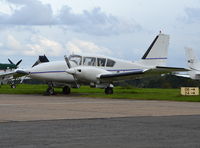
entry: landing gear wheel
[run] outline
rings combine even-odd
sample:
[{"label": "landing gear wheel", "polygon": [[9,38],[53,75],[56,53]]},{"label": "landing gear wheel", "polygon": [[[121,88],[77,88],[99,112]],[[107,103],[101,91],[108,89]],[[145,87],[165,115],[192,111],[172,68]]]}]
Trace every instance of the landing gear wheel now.
[{"label": "landing gear wheel", "polygon": [[113,94],[113,88],[112,87],[109,87],[105,88],[105,94]]},{"label": "landing gear wheel", "polygon": [[55,92],[53,87],[48,87],[50,88],[47,88],[45,95],[55,95]]},{"label": "landing gear wheel", "polygon": [[15,87],[16,89],[16,85],[15,84],[11,84],[10,87],[14,89]]},{"label": "landing gear wheel", "polygon": [[70,87],[66,86],[64,87],[63,88],[63,94],[70,94],[71,92],[71,91]]}]

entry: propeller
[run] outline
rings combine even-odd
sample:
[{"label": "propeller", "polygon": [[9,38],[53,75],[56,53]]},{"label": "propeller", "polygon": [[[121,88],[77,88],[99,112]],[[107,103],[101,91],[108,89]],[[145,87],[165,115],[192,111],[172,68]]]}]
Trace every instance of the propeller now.
[{"label": "propeller", "polygon": [[71,66],[71,65],[67,56],[65,55],[64,57],[67,65],[70,70]]},{"label": "propeller", "polygon": [[22,59],[15,64],[18,68],[18,66],[22,61]]},{"label": "propeller", "polygon": [[9,59],[8,57],[8,62],[9,60],[10,64],[15,64]]},{"label": "propeller", "polygon": [[71,65],[67,56],[66,55],[64,56],[67,66],[68,66],[68,70],[66,70],[66,72],[72,75],[74,79],[74,81],[76,85],[77,88],[81,87],[80,86],[77,81],[78,81],[78,80],[75,75],[75,71],[76,70],[72,69]]},{"label": "propeller", "polygon": [[11,64],[16,65],[18,68],[19,65],[22,61],[22,59],[15,64],[8,58],[8,60],[10,63]]}]

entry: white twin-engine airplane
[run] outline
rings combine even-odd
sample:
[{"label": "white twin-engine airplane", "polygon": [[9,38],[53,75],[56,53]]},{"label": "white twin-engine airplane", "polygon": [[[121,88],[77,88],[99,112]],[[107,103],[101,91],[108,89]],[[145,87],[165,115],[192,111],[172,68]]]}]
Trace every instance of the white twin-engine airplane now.
[{"label": "white twin-engine airplane", "polygon": [[63,87],[63,94],[69,94],[71,87],[79,88],[83,84],[87,84],[93,87],[100,88],[104,88],[106,94],[113,94],[113,83],[117,81],[126,80],[138,79],[139,78],[169,73],[171,72],[186,71],[186,69],[182,68],[168,67],[164,67],[166,63],[167,59],[168,48],[169,42],[169,36],[164,34],[159,33],[154,40],[144,55],[141,60],[134,62],[127,61],[101,56],[87,56],[77,55],[65,56],[65,61],[55,61],[51,62],[41,63],[29,69],[25,70],[21,70],[19,69],[15,70],[15,75],[26,75],[31,78],[43,80],[47,81],[49,86],[46,92],[48,95],[54,94],[54,87]]},{"label": "white twin-engine airplane", "polygon": [[176,76],[184,77],[189,78],[196,80],[200,80],[200,62],[197,56],[193,50],[192,48],[185,48],[186,58],[189,70],[191,70],[186,74],[176,74]]}]

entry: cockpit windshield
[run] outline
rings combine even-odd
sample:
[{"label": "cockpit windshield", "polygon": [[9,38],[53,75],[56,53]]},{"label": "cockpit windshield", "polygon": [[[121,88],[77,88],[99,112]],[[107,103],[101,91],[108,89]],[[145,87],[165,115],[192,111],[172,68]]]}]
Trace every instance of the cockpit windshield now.
[{"label": "cockpit windshield", "polygon": [[69,58],[70,62],[71,61],[78,66],[80,65],[87,66],[91,66],[106,67],[114,67],[114,66],[116,62],[113,60],[105,58],[95,57],[83,57],[79,55],[71,55]]},{"label": "cockpit windshield", "polygon": [[84,57],[83,64],[83,65],[90,66],[96,66],[96,58],[92,57]]},{"label": "cockpit windshield", "polygon": [[77,65],[81,65],[82,59],[82,57],[78,55],[73,55],[69,57],[69,60],[73,62]]}]

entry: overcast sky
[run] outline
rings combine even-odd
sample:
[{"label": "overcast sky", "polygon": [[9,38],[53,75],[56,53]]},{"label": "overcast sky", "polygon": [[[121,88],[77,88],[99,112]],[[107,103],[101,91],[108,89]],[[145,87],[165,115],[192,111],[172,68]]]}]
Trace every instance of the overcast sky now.
[{"label": "overcast sky", "polygon": [[185,59],[184,47],[190,47],[194,49],[200,58],[200,0],[133,0],[58,0],[0,0],[0,51],[1,55],[0,62],[7,62],[7,57],[11,58],[15,62],[23,58],[22,67],[29,67],[35,62],[39,55],[46,54],[50,60],[63,60],[63,56],[73,53],[79,54],[84,53],[108,55],[112,57],[134,61],[140,59],[152,41],[160,30],[164,33],[170,35],[169,59],[168,66],[186,66]]}]

